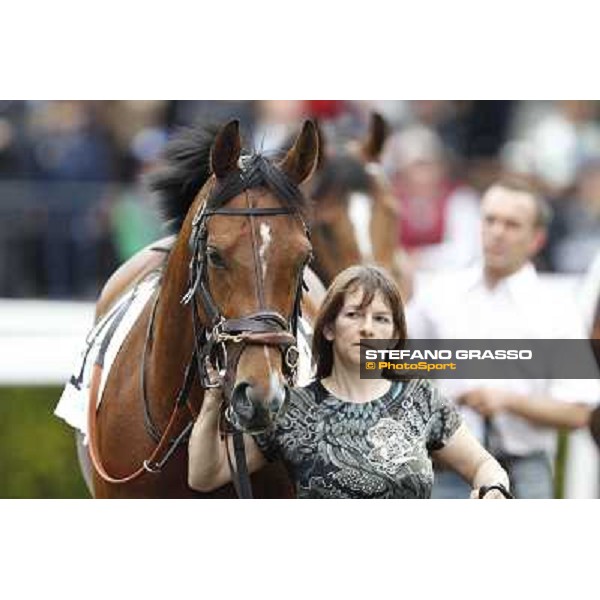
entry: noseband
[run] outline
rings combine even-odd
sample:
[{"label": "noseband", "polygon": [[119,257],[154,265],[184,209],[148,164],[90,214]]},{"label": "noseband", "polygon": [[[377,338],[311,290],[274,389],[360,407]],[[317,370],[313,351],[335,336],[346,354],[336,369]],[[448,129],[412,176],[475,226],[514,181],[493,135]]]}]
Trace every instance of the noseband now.
[{"label": "noseband", "polygon": [[[309,230],[298,212],[290,208],[265,208],[253,207],[234,209],[229,208],[207,209],[205,205],[194,218],[190,240],[191,258],[189,269],[189,287],[182,300],[183,305],[192,303],[196,361],[201,384],[204,388],[215,387],[207,373],[207,359],[217,371],[223,374],[223,387],[227,398],[231,396],[240,357],[247,345],[277,346],[282,355],[283,374],[288,385],[294,386],[299,356],[295,335],[301,311],[301,300],[304,287],[301,270],[296,289],[292,314],[288,320],[275,311],[262,310],[243,317],[226,319],[215,302],[209,289],[206,257],[208,232],[207,227],[208,219],[214,215],[245,217],[295,215],[301,220],[305,233],[309,238]],[[208,321],[207,325],[202,325],[198,312],[198,303],[193,299],[198,299]],[[255,248],[255,261],[259,260]],[[260,279],[257,283],[261,290]]]}]

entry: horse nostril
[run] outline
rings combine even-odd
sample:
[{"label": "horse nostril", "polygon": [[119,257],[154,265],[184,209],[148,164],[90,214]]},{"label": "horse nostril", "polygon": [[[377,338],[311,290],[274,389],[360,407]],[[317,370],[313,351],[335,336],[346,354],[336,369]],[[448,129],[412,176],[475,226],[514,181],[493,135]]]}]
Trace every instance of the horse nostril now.
[{"label": "horse nostril", "polygon": [[234,389],[231,400],[231,405],[234,412],[242,419],[249,421],[254,417],[255,411],[254,405],[250,396],[251,392],[251,386],[246,383],[240,384]]},{"label": "horse nostril", "polygon": [[286,386],[280,384],[265,397],[259,387],[247,382],[241,382],[236,385],[232,393],[230,403],[232,422],[236,428],[246,431],[263,430],[271,425],[274,417],[282,414],[282,410],[285,406],[285,401],[289,392]]}]

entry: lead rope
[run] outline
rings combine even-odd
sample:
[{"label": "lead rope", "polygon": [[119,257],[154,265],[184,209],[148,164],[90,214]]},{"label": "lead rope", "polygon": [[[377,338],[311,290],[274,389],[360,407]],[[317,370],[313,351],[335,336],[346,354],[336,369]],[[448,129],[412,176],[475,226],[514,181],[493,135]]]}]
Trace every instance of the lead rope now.
[{"label": "lead rope", "polygon": [[232,477],[232,482],[237,494],[240,499],[253,499],[252,488],[247,462],[243,434],[235,428],[230,435],[233,440],[235,468],[230,453],[229,444],[225,441],[227,458]]},{"label": "lead rope", "polygon": [[95,470],[103,481],[114,484],[122,484],[130,482],[140,477],[145,473],[158,473],[189,431],[191,423],[187,424],[185,430],[174,437],[170,437],[176,432],[179,421],[180,409],[183,404],[182,396],[186,397],[186,390],[189,390],[195,369],[192,369],[182,389],[184,390],[180,395],[167,425],[159,442],[149,458],[143,461],[142,465],[135,471],[124,477],[114,477],[108,474],[101,460],[98,446],[97,431],[97,418],[96,409],[98,393],[102,372],[102,365],[95,363],[93,367],[88,414],[88,435],[90,459]]}]

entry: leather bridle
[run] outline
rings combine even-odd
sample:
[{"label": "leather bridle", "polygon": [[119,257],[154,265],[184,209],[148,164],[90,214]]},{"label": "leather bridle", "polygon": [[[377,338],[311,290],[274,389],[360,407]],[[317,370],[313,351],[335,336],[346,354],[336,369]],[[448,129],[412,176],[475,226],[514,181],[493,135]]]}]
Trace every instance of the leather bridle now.
[{"label": "leather bridle", "polygon": [[[181,302],[192,305],[193,321],[197,366],[202,387],[206,389],[214,386],[207,374],[207,359],[214,369],[223,374],[223,388],[226,396],[230,398],[240,357],[246,345],[262,345],[278,347],[281,353],[283,373],[288,385],[294,386],[299,356],[295,337],[301,310],[301,302],[303,289],[302,268],[297,282],[292,313],[288,320],[275,311],[261,310],[240,318],[225,318],[213,298],[208,285],[207,254],[208,219],[215,215],[245,217],[296,215],[301,220],[307,239],[310,231],[296,210],[284,207],[274,208],[253,207],[234,209],[229,208],[209,209],[205,206],[198,213],[193,221],[190,245],[192,256],[189,268],[189,287]],[[260,304],[264,304],[261,278],[257,276]],[[208,322],[202,325],[198,311],[198,300]],[[253,243],[255,266],[259,261],[255,244]]]}]

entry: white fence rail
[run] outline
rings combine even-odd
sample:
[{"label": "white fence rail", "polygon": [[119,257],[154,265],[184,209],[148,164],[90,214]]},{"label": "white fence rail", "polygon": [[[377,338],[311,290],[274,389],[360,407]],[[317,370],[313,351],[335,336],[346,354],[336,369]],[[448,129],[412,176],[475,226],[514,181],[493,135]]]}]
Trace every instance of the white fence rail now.
[{"label": "white fence rail", "polygon": [[93,324],[94,308],[93,303],[75,302],[60,302],[17,300],[0,300],[0,385],[63,385],[73,369],[78,355],[82,348],[84,337]]}]

